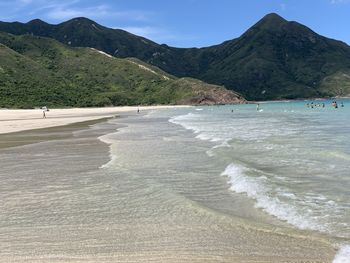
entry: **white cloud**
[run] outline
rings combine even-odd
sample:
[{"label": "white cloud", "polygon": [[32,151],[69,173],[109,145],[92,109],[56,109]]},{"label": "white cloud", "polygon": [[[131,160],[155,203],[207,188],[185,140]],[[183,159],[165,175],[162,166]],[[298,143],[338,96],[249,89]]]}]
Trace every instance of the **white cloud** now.
[{"label": "white cloud", "polygon": [[331,0],[331,4],[339,4],[350,3],[350,0]]},{"label": "white cloud", "polygon": [[121,29],[136,35],[144,37],[160,44],[170,42],[185,41],[189,41],[198,40],[197,36],[190,35],[192,36],[187,35],[172,33],[167,30],[163,28],[156,27],[150,26],[124,26],[120,27],[115,27],[113,28],[120,29]]},{"label": "white cloud", "polygon": [[128,26],[119,28],[117,29],[121,29],[127,31],[136,35],[145,36],[150,36],[150,35],[159,33],[159,32],[156,28],[148,26]]},{"label": "white cloud", "polygon": [[24,11],[31,16],[40,16],[52,20],[60,21],[82,16],[92,18],[112,18],[116,20],[133,21],[150,21],[149,17],[153,14],[149,12],[136,10],[117,10],[116,7],[112,7],[107,4],[98,4],[86,5],[83,0],[0,0],[0,6],[12,11],[16,14]]},{"label": "white cloud", "polygon": [[177,37],[171,34],[162,29],[150,26],[125,26],[123,27],[116,27],[116,28],[124,30],[133,34],[147,38],[157,42],[162,42],[167,40],[171,40],[176,38]]},{"label": "white cloud", "polygon": [[287,7],[288,6],[284,3],[281,3],[280,5],[280,9],[283,11],[285,11]]},{"label": "white cloud", "polygon": [[47,8],[50,9],[46,14],[47,17],[51,19],[58,20],[63,20],[72,18],[77,17],[82,17],[82,16],[91,18],[95,18],[107,16],[109,14],[108,10],[108,6],[101,5],[99,6],[84,8],[75,8],[63,6],[57,6],[53,8]]},{"label": "white cloud", "polygon": [[100,18],[104,18],[109,17],[114,19],[134,21],[148,21],[148,13],[144,12],[136,11],[132,10],[128,11],[116,11],[112,10],[109,6],[105,5],[97,5],[99,6],[94,6],[83,8],[74,7],[70,6],[59,6],[47,7],[49,10],[46,15],[50,19],[59,20],[63,20],[72,18],[77,17]]},{"label": "white cloud", "polygon": [[25,4],[29,4],[33,2],[33,0],[19,0],[19,2]]},{"label": "white cloud", "polygon": [[76,17],[80,17],[82,16],[92,18],[100,18],[104,17],[105,18],[109,17],[114,19],[134,21],[148,21],[149,13],[145,12],[137,11],[133,10],[121,11],[116,11],[112,9],[106,5],[101,5],[82,8],[70,6],[62,6],[48,7],[49,11],[46,16],[51,19],[60,20],[64,19],[68,19]]}]

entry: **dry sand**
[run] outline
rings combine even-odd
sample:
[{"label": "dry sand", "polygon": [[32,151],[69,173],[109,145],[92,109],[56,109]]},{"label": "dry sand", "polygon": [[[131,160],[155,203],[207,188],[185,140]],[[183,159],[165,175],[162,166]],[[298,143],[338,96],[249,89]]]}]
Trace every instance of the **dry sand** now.
[{"label": "dry sand", "polygon": [[[6,109],[0,110],[0,134],[16,132],[35,129],[46,128],[65,125],[80,122],[116,116],[118,113],[127,112],[137,112],[137,106],[126,106],[124,107],[115,107],[93,108],[81,108],[59,109],[50,109],[50,111],[45,113],[47,118],[43,119],[43,112],[41,109],[23,110],[8,110]],[[143,106],[139,108],[141,112],[145,110],[160,109],[179,107],[189,107],[187,106]]]}]

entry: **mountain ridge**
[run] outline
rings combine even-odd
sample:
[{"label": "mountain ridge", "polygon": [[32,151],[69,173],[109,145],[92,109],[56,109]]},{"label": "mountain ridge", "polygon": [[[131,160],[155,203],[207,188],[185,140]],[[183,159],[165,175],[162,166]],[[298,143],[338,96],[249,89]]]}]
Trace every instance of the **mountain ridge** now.
[{"label": "mountain ridge", "polygon": [[219,86],[210,86],[203,82],[199,83],[195,80],[183,80],[171,75],[141,61],[117,58],[93,48],[81,48],[69,47],[51,38],[29,35],[21,35],[17,36],[7,33],[0,32],[0,107],[30,108],[45,105],[52,107],[74,107],[136,105],[167,104],[206,104],[241,103],[245,101],[239,94],[229,91]]},{"label": "mountain ridge", "polygon": [[27,34],[40,35],[53,38],[69,46],[75,46],[92,47],[105,52],[113,56],[122,58],[135,57],[178,77],[193,77],[212,84],[222,85],[231,90],[237,91],[250,100],[287,99],[349,95],[348,78],[341,78],[342,74],[350,75],[350,48],[346,43],[321,36],[302,24],[294,21],[288,21],[277,14],[272,13],[266,15],[246,31],[239,37],[213,46],[198,48],[179,48],[162,45],[119,29],[112,29],[102,26],[91,20],[83,17],[75,18],[56,25],[50,25],[42,21],[31,21],[25,24],[0,22],[0,31],[16,34]]}]

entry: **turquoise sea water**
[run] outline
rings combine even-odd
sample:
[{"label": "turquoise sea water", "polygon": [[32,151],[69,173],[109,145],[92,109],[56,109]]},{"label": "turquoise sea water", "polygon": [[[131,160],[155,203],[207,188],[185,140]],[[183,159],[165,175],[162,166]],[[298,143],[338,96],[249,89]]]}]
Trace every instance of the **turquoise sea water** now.
[{"label": "turquoise sea water", "polygon": [[349,182],[350,152],[350,125],[348,118],[350,111],[350,101],[343,100],[345,107],[332,108],[329,101],[325,101],[325,108],[306,108],[306,102],[283,102],[261,103],[259,113],[254,104],[246,105],[176,108],[143,112],[139,115],[135,112],[73,132],[71,136],[1,150],[0,189],[0,262],[189,262],[233,262],[236,258],[262,262],[278,262],[282,259],[298,262],[331,262],[335,252],[330,243],[341,247],[333,263],[349,262],[350,218]]},{"label": "turquoise sea water", "polygon": [[[230,158],[231,162],[224,167],[221,175],[227,177],[230,189],[255,201],[255,207],[298,228],[314,230],[338,237],[350,239],[350,118],[350,100],[338,100],[338,109],[331,106],[332,101],[316,101],[312,103],[321,105],[313,108],[306,106],[312,101],[303,101],[260,103],[260,111],[256,110],[256,105],[249,105],[200,107],[190,110],[171,118],[170,121],[192,131],[197,139],[210,141],[215,145],[206,152],[213,159]],[[343,101],[344,107],[340,106]]]},{"label": "turquoise sea water", "polygon": [[350,238],[350,202],[349,198],[350,180],[350,101],[343,99],[344,107],[333,108],[330,101],[320,101],[315,103],[325,103],[325,107],[306,108],[306,101],[265,103],[260,104],[261,111],[257,112],[255,105],[250,105],[207,107],[196,108],[189,112],[174,117],[169,120],[193,131],[198,139],[211,141],[216,144],[206,153],[213,158],[229,157],[233,160],[223,171],[222,175],[227,176],[230,183],[230,190],[244,194],[255,200],[255,206],[299,228],[316,230],[329,233],[336,236]]}]

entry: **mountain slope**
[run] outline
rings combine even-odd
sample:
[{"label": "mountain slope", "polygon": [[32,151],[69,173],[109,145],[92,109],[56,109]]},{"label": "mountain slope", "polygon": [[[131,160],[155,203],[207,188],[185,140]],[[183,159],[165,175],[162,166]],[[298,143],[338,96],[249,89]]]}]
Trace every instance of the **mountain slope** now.
[{"label": "mountain slope", "polygon": [[[65,80],[59,78],[50,71],[31,59],[20,54],[1,44],[0,45],[0,107],[16,106],[24,108],[33,107],[32,102],[36,101],[38,105],[43,105],[50,101],[54,101],[58,105],[62,105],[65,100],[63,93],[61,91],[65,84]],[[49,93],[45,92],[50,89]]]},{"label": "mountain slope", "polygon": [[314,97],[344,95],[350,95],[349,77],[341,77],[350,73],[350,47],[344,43],[318,35],[310,29],[296,22],[290,22],[275,14],[268,14],[237,39],[230,40],[218,45],[204,48],[176,48],[158,44],[144,38],[133,35],[122,30],[106,28],[86,18],[78,18],[56,25],[50,25],[37,19],[25,24],[0,22],[0,30],[16,34],[31,34],[50,37],[72,46],[80,46],[96,48],[116,57],[135,57],[145,62],[158,67],[171,74],[181,77],[193,77],[214,84],[223,85],[227,88],[242,93],[247,99],[254,100]]},{"label": "mountain slope", "polygon": [[[239,38],[225,42],[219,45],[198,49],[183,49],[169,48],[168,52],[162,53],[156,58],[152,57],[145,61],[160,67],[177,76],[185,76],[189,75],[207,82],[219,84],[239,92],[251,100],[259,100],[291,98],[300,98],[345,95],[350,94],[348,78],[342,78],[337,81],[330,81],[334,77],[350,71],[350,47],[341,42],[320,36],[308,28],[296,22],[290,22],[275,14],[268,14],[248,30]],[[181,64],[179,68],[176,57],[181,58]],[[325,85],[325,83],[332,83],[338,86]]]},{"label": "mountain slope", "polygon": [[[221,59],[211,63],[207,71],[196,76],[210,82],[220,78],[220,83],[230,87],[234,85],[236,90],[245,94],[248,98],[263,99],[310,97],[332,95],[339,95],[330,90],[319,89],[323,79],[341,70],[346,70],[350,68],[350,48],[346,44],[320,36],[306,27],[295,22],[289,22],[273,13],[265,17],[246,32],[238,39],[224,43],[225,47],[221,46],[215,51],[221,53]],[[209,48],[207,52],[216,52]]]},{"label": "mountain slope", "polygon": [[[7,33],[0,33],[1,52],[0,57],[0,107],[30,107],[43,105],[54,106],[95,106],[118,105],[157,104],[167,104],[184,103],[190,101],[194,103],[201,103],[193,99],[197,97],[198,84],[194,81],[183,83],[175,77],[147,64],[141,61],[115,58],[101,51],[90,48],[70,48],[53,39],[28,35],[15,36]],[[226,90],[222,87],[214,86],[224,92],[229,103],[244,101],[240,95]],[[199,89],[212,98],[212,103],[221,103],[219,96],[213,97],[210,91],[204,82]]]},{"label": "mountain slope", "polygon": [[22,35],[26,34],[47,37],[55,39],[67,45],[74,47],[92,47],[118,57],[124,58],[129,57],[146,58],[150,56],[159,49],[159,45],[145,38],[140,37],[119,29],[111,29],[103,26],[87,18],[79,17],[81,18],[75,18],[57,25],[52,25],[38,19],[33,20],[25,24],[17,22],[10,23],[0,22],[0,31],[6,32],[17,35]]}]

